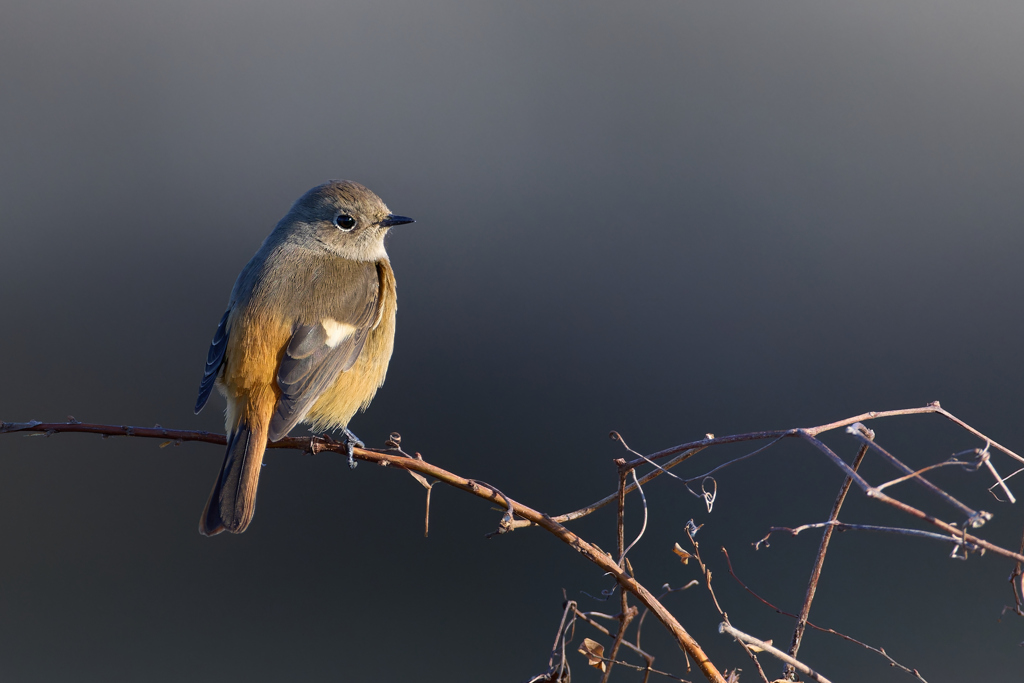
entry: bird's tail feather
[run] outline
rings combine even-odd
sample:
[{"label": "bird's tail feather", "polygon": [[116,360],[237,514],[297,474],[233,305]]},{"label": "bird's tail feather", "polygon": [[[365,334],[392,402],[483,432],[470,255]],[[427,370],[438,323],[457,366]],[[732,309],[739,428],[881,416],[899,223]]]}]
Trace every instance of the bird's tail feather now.
[{"label": "bird's tail feather", "polygon": [[201,518],[199,528],[200,533],[206,536],[213,536],[225,530],[236,534],[244,532],[254,515],[257,487],[264,453],[267,441],[267,420],[248,420],[243,416],[229,438],[226,454],[220,475],[216,481]]}]

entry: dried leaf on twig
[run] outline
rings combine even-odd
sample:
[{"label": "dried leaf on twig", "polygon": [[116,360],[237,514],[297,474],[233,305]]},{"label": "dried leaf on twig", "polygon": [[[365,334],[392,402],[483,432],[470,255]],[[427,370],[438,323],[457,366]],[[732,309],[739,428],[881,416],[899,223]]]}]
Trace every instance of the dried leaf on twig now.
[{"label": "dried leaf on twig", "polygon": [[[764,652],[767,651],[763,648],[753,644],[748,644],[747,646],[751,651],[757,653]],[[774,642],[770,639],[763,642],[766,644],[770,646]]]},{"label": "dried leaf on twig", "polygon": [[693,555],[681,547],[678,543],[674,544],[673,552],[680,557],[682,564],[686,565],[692,556]]},{"label": "dried leaf on twig", "polygon": [[606,664],[603,657],[604,651],[604,647],[599,643],[589,638],[585,638],[579,649],[580,653],[587,657],[589,665],[600,670],[602,672],[606,672]]}]

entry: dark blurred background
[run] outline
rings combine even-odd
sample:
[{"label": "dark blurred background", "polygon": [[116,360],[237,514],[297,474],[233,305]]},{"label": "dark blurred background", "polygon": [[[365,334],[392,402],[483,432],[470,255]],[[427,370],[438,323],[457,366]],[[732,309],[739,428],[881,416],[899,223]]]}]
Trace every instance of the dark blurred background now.
[{"label": "dark blurred background", "polygon": [[[407,449],[555,515],[614,491],[612,428],[643,453],[714,434],[814,425],[869,410],[916,406],[935,400],[1011,448],[1024,450],[1020,299],[1024,242],[1024,6],[1016,2],[466,2],[8,1],[0,25],[0,290],[3,298],[1,419],[93,422],[222,430],[219,396],[198,418],[191,413],[209,342],[237,273],[296,197],[327,178],[358,179],[417,224],[396,229],[388,244],[399,286],[398,336],[387,384],[352,427],[371,446],[398,430]],[[242,537],[200,538],[196,523],[223,456],[219,447],[76,435],[33,438],[0,436],[0,676],[9,681],[520,681],[545,669],[565,591],[588,609],[617,610],[592,600],[610,581],[568,548],[536,529],[485,541],[500,518],[487,504],[450,489],[434,489],[430,538],[423,538],[423,489],[401,472],[279,451],[268,454],[255,523]],[[1013,563],[990,554],[957,562],[937,543],[848,533],[834,540],[811,620],[881,647],[931,681],[1016,680],[1022,668],[1024,621],[1001,615]],[[737,627],[787,645],[793,623],[745,595],[728,576],[719,547],[726,546],[742,579],[782,608],[797,611],[819,534],[776,539],[766,551],[750,547],[772,525],[823,521],[842,478],[805,444],[785,443],[720,474],[714,512],[666,477],[647,487],[651,518],[647,535],[631,556],[639,578],[653,589],[699,576],[669,552],[693,517],[724,607]],[[880,442],[917,467],[978,444],[934,416],[873,423]],[[800,654],[835,680],[908,681],[876,655],[811,631]],[[718,665],[756,674],[736,644],[722,635],[707,593],[694,589],[665,599]],[[983,532],[1009,547],[1019,543],[1021,510],[990,498],[987,477],[943,470],[934,478],[997,517]],[[685,672],[679,649],[648,619],[643,640],[662,670]],[[910,524],[855,493],[842,517],[847,522]],[[572,527],[607,549],[614,546],[614,516],[609,509]],[[957,514],[903,485],[896,494],[954,522]],[[706,452],[684,471],[692,476],[745,450]],[[594,682],[598,675],[573,653],[576,678]],[[840,433],[829,441],[848,460],[857,448]],[[870,457],[866,472],[878,483],[891,471]],[[640,504],[630,503],[629,534],[640,528]]]}]

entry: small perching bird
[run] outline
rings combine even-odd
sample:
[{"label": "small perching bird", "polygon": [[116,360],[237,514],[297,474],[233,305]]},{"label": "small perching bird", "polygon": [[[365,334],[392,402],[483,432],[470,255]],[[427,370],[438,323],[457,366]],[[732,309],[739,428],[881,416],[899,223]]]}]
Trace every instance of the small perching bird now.
[{"label": "small perching bird", "polygon": [[346,426],[357,410],[365,409],[384,380],[393,348],[396,310],[396,282],[384,246],[384,237],[392,226],[415,222],[409,218],[392,214],[380,198],[361,184],[350,181],[332,181],[309,190],[291,208],[240,273],[210,348],[195,410],[196,414],[204,407],[215,385],[227,400],[225,423],[228,439],[225,460],[200,521],[199,532],[209,537],[225,530],[241,534],[252,520],[259,476],[266,444],[283,437],[300,422],[310,424],[315,431],[342,427],[350,451],[358,441]]}]

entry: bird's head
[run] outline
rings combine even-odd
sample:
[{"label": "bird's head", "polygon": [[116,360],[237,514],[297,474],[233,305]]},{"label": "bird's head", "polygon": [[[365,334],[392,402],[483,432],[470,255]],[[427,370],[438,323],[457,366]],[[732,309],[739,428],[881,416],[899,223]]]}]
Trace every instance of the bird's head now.
[{"label": "bird's head", "polygon": [[277,228],[286,230],[288,241],[296,241],[311,248],[324,249],[344,258],[360,261],[373,261],[386,257],[383,241],[390,227],[414,222],[413,219],[393,214],[379,197],[361,184],[346,180],[334,180],[313,188],[297,200]]}]

